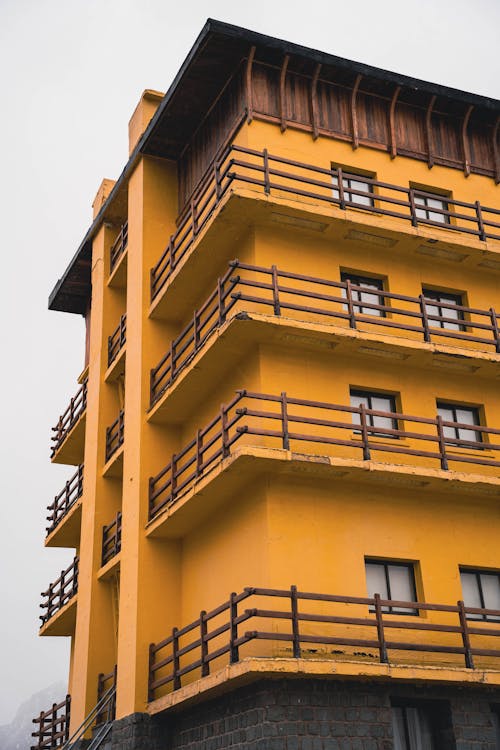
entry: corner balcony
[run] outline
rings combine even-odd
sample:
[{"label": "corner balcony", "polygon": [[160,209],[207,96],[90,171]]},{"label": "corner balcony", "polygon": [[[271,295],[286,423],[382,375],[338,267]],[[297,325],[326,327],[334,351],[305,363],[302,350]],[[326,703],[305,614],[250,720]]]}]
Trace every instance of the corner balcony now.
[{"label": "corner balcony", "polygon": [[126,333],[126,314],[122,314],[117,327],[108,338],[108,346],[107,369],[105,376],[106,381],[116,380],[119,376],[124,374],[125,370],[125,355]]},{"label": "corner balcony", "polygon": [[111,523],[103,527],[101,567],[105,566],[118,555],[121,550],[122,518],[122,513],[118,512],[116,516],[111,522]]},{"label": "corner balcony", "polygon": [[47,507],[49,514],[45,519],[50,523],[46,528],[46,546],[71,547],[76,547],[80,536],[81,506],[80,499],[83,493],[83,474],[84,468],[81,464],[75,473],[66,483],[63,489],[56,495],[52,504]]},{"label": "corner balcony", "polygon": [[[292,472],[305,463],[309,472],[332,477],[335,473],[369,481],[374,472],[388,483],[417,477],[429,484],[449,482],[457,492],[460,484],[498,493],[500,486],[500,442],[495,442],[500,434],[500,429],[474,425],[472,438],[470,425],[444,420],[441,416],[429,417],[369,409],[365,407],[329,403],[293,398],[284,392],[278,395],[242,391],[228,404],[178,452],[173,454],[164,468],[149,480],[149,532],[151,536],[177,536],[194,515],[210,513],[206,487],[212,484],[211,501],[216,502],[217,492],[222,493],[222,483],[252,481],[259,471]],[[450,431],[455,435],[467,435],[467,439],[450,436]],[[205,497],[201,500],[199,495],[203,487]]]},{"label": "corner balcony", "polygon": [[[172,235],[164,252],[151,271],[151,309],[161,316],[165,288],[170,284],[177,271],[186,263],[199,239],[206,231],[222,206],[227,210],[231,193],[247,201],[244,212],[246,218],[259,210],[259,203],[266,202],[286,206],[291,200],[297,215],[282,216],[289,224],[321,222],[326,226],[338,223],[330,238],[339,242],[346,233],[346,224],[358,230],[382,230],[381,239],[393,244],[401,238],[414,250],[421,242],[442,243],[439,248],[423,247],[428,255],[444,253],[444,257],[456,255],[456,251],[448,248],[448,244],[469,248],[481,262],[486,250],[498,253],[497,243],[500,238],[500,210],[481,205],[479,201],[471,203],[445,198],[446,207],[433,209],[431,213],[418,207],[437,196],[410,187],[385,183],[358,175],[350,175],[339,169],[327,168],[294,161],[272,154],[231,145],[223,156],[214,164],[213,171],[195,192],[188,209],[179,217],[177,231]],[[353,178],[361,189],[346,189],[344,183]],[[210,262],[218,250],[212,246]],[[461,260],[469,256],[461,254]]]},{"label": "corner balcony", "polygon": [[31,750],[52,750],[55,748],[62,748],[69,740],[70,713],[71,707],[71,698],[68,694],[63,701],[57,704],[53,704],[47,711],[41,711],[39,715],[31,721],[38,727],[32,734],[37,743],[31,746]]},{"label": "corner balcony", "polygon": [[40,635],[71,635],[74,631],[76,619],[76,604],[78,585],[79,557],[75,556],[74,560],[67,569],[62,571],[59,577],[41,595],[43,599],[40,606],[45,612],[40,617],[41,622]]},{"label": "corner balcony", "polygon": [[[190,698],[208,695],[226,683],[262,679],[265,675],[318,676],[329,679],[352,677],[411,681],[418,684],[434,682],[500,685],[500,610],[466,607],[463,601],[451,603],[406,602],[382,599],[377,593],[373,598],[298,591],[294,585],[287,589],[248,587],[208,612],[202,611],[197,619],[184,627],[176,628],[161,641],[150,645],[149,708],[150,713],[162,711]],[[392,614],[395,608],[408,610],[410,614]]]},{"label": "corner balcony", "polygon": [[124,432],[124,411],[120,410],[118,417],[106,430],[105,449],[105,464],[103,472],[105,476],[119,477],[123,471],[123,454]]},{"label": "corner balcony", "polygon": [[120,228],[120,230],[110,249],[110,265],[108,283],[111,287],[123,288],[126,286],[127,266],[128,230],[128,222],[126,221]]},{"label": "corner balcony", "polygon": [[85,379],[64,413],[60,416],[57,425],[52,430],[51,460],[56,463],[71,464],[77,465],[83,462],[85,433],[85,420],[87,401],[87,392],[88,380]]},{"label": "corner balcony", "polygon": [[[474,366],[480,369],[497,366],[500,359],[500,330],[499,317],[494,308],[482,309],[442,303],[443,315],[436,314],[423,294],[417,297],[381,291],[371,295],[371,301],[366,298],[366,289],[347,281],[343,282],[298,274],[273,266],[269,268],[241,263],[235,259],[201,307],[194,312],[189,323],[171,343],[164,357],[150,372],[150,405],[153,418],[160,418],[172,405],[163,396],[192,364],[198,353],[205,351],[212,345],[217,347],[219,332],[224,329],[226,341],[231,338],[231,352],[251,345],[252,337],[248,335],[249,321],[253,321],[255,327],[276,324],[273,332],[267,331],[267,337],[292,336],[298,327],[305,327],[315,338],[332,339],[345,348],[360,346],[375,342],[398,348],[415,361],[427,353],[456,358],[456,354],[475,358]],[[230,330],[231,323],[245,320],[245,336]],[[266,333],[261,330],[259,340],[266,340]],[[211,359],[218,360],[215,351]],[[365,297],[360,305],[360,298],[364,293]]]}]

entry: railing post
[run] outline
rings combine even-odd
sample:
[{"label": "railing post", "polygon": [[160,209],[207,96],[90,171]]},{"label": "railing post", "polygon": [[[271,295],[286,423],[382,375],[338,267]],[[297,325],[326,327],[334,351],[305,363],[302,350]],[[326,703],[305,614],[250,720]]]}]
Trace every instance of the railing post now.
[{"label": "railing post", "polygon": [[230,595],[230,602],[229,606],[230,614],[230,663],[235,663],[239,661],[239,648],[237,644],[238,634],[238,626],[236,621],[238,616],[237,605],[236,599],[237,595],[234,591]]},{"label": "railing post", "polygon": [[361,431],[363,446],[363,460],[370,460],[371,456],[369,444],[369,439],[367,425],[367,421],[366,408],[364,404],[360,404],[359,408],[360,412],[360,419]]},{"label": "railing post", "polygon": [[496,353],[500,353],[500,330],[497,316],[496,312],[494,308],[490,308],[489,310],[492,327],[493,332],[495,341],[495,347]]},{"label": "railing post", "polygon": [[170,273],[172,273],[175,267],[174,245],[173,240],[173,236],[171,236],[169,242],[169,257]]},{"label": "railing post", "polygon": [[[70,482],[66,480],[65,487],[65,497],[64,508],[66,512],[69,504],[70,492]],[[55,508],[54,510],[54,521],[55,519]]]},{"label": "railing post", "polygon": [[439,414],[436,419],[437,430],[438,434],[438,442],[439,446],[440,456],[441,469],[448,470],[448,463],[446,451],[446,443],[444,434],[443,423],[443,419]]},{"label": "railing post", "polygon": [[193,341],[194,351],[196,352],[198,348],[199,342],[198,319],[198,313],[195,309],[193,316]]},{"label": "railing post", "polygon": [[218,305],[219,325],[221,325],[225,322],[226,318],[226,311],[224,306],[223,293],[223,285],[221,279],[222,278],[218,278],[217,285],[217,297]]},{"label": "railing post", "polygon": [[288,413],[288,407],[287,396],[286,392],[281,392],[281,406],[282,428],[282,445],[283,449],[288,450],[290,446],[289,441]]},{"label": "railing post", "polygon": [[348,278],[345,283],[346,285],[346,297],[348,309],[349,319],[349,324],[351,329],[356,329],[356,316],[353,302],[352,293],[351,282]]},{"label": "railing post", "polygon": [[431,343],[431,336],[427,311],[425,295],[421,294],[419,296],[420,309],[423,329],[424,339],[425,343]]},{"label": "railing post", "polygon": [[175,345],[174,340],[171,341],[170,350],[170,382],[172,382],[175,376]]},{"label": "railing post", "polygon": [[292,635],[293,653],[293,658],[300,658],[301,654],[298,609],[298,604],[297,587],[293,584],[290,589],[291,607]]},{"label": "railing post", "polygon": [[197,432],[196,443],[196,475],[198,476],[201,474],[203,462],[203,447],[202,440],[203,442],[202,434],[202,430],[198,428]]},{"label": "railing post", "polygon": [[210,670],[209,668],[208,653],[208,643],[206,639],[208,628],[206,619],[206,611],[202,610],[200,613],[200,636],[201,658],[201,676],[203,677],[208,675]]},{"label": "railing post", "polygon": [[266,195],[269,195],[271,187],[270,182],[269,165],[269,161],[268,150],[265,148],[263,151],[263,156],[264,178],[264,190]]},{"label": "railing post", "polygon": [[475,207],[477,219],[480,240],[485,241],[486,237],[480,201],[477,200],[475,203]]},{"label": "railing post", "polygon": [[374,599],[376,620],[377,632],[379,647],[379,657],[381,663],[388,663],[388,657],[385,639],[382,608],[380,602],[380,594],[374,593]]},{"label": "railing post", "polygon": [[227,416],[227,412],[225,406],[221,405],[220,415],[221,425],[222,456],[223,459],[229,454],[228,441]]},{"label": "railing post", "polygon": [[338,167],[337,172],[337,179],[339,198],[339,209],[345,210],[346,206],[345,201],[345,195],[344,191],[343,178],[342,169]]},{"label": "railing post", "polygon": [[410,213],[411,219],[411,223],[414,227],[418,227],[418,220],[416,212],[414,188],[409,188],[408,193]]},{"label": "railing post", "polygon": [[474,663],[472,654],[469,634],[466,614],[463,600],[459,600],[457,604],[459,615],[460,625],[463,644],[464,648],[465,662],[466,668],[474,669]]},{"label": "railing post", "polygon": [[60,580],[59,602],[59,608],[63,608],[62,607],[64,603],[64,596],[65,574],[65,570],[61,571]]},{"label": "railing post", "polygon": [[57,711],[57,703],[53,703],[52,708],[51,731],[51,747],[56,747],[57,721],[56,723]]},{"label": "railing post", "polygon": [[281,312],[279,294],[279,282],[278,271],[276,265],[272,265],[271,269],[272,275],[273,297],[273,306],[275,315],[280,316]]},{"label": "railing post", "polygon": [[181,687],[181,679],[179,675],[180,665],[180,661],[178,653],[179,649],[179,645],[178,628],[174,627],[172,631],[172,638],[173,660],[172,662],[173,666],[173,689],[176,690]]},{"label": "railing post", "polygon": [[196,204],[193,196],[191,200],[191,209],[192,227],[192,231],[193,237],[195,237],[198,231],[196,214]]},{"label": "railing post", "polygon": [[216,202],[218,203],[220,199],[221,195],[220,177],[218,160],[214,160],[214,174],[215,190]]},{"label": "railing post", "polygon": [[66,718],[65,722],[64,735],[64,741],[67,742],[69,738],[70,717],[71,715],[71,695],[67,694],[66,697],[65,718]]},{"label": "railing post", "polygon": [[148,698],[147,696],[148,703],[154,701],[154,689],[152,688],[153,676],[153,669],[155,652],[153,643],[149,644],[148,657]]},{"label": "railing post", "polygon": [[176,479],[177,462],[176,455],[175,452],[172,456],[171,461],[171,500],[175,499],[176,489]]}]

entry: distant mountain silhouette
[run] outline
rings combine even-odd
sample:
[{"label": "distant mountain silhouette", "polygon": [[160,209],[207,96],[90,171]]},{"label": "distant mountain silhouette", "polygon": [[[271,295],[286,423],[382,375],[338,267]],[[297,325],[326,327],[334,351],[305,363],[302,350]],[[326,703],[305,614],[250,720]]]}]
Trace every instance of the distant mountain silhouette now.
[{"label": "distant mountain silhouette", "polygon": [[0,726],[0,750],[28,750],[35,739],[31,737],[31,733],[35,728],[32,719],[39,714],[41,710],[46,710],[55,702],[59,703],[63,700],[66,694],[66,688],[65,684],[61,682],[57,682],[31,696],[28,700],[22,703],[18,709],[11,723]]}]

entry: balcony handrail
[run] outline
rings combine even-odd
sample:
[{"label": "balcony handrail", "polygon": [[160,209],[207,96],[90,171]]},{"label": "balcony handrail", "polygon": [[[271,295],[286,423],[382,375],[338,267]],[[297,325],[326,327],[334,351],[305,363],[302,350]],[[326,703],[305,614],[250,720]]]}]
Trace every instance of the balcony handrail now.
[{"label": "balcony handrail", "polygon": [[78,578],[79,558],[78,554],[66,570],[61,571],[60,576],[53,582],[49,586],[47,590],[41,593],[43,600],[39,607],[46,610],[40,617],[42,625],[46,624],[52,617],[57,612],[75,596],[78,590]]},{"label": "balcony handrail", "polygon": [[[175,232],[170,238],[165,250],[151,271],[151,302],[155,299],[178,264],[182,260],[232,184],[237,182],[259,188],[267,195],[276,191],[337,206],[342,210],[347,207],[371,213],[409,221],[414,227],[427,226],[473,235],[484,241],[488,239],[500,240],[500,210],[482,205],[479,200],[471,203],[442,196],[446,208],[426,209],[443,218],[438,221],[422,216],[427,207],[416,203],[415,198],[436,198],[436,194],[414,188],[384,182],[359,175],[353,175],[338,168],[325,168],[270,154],[265,148],[261,151],[245,148],[232,144],[213,162],[213,177],[203,182],[203,189],[195,191],[188,210],[183,215]],[[343,186],[343,178],[352,178],[366,186],[367,191]],[[358,198],[370,199],[365,206]],[[278,166],[286,166],[290,171],[284,171]]]},{"label": "balcony handrail", "polygon": [[124,441],[124,411],[122,408],[117,418],[106,430],[105,453],[105,460],[108,461],[116,452],[123,443]]},{"label": "balcony handrail", "polygon": [[103,527],[102,546],[102,553],[101,564],[103,566],[119,553],[121,549],[122,516],[121,511],[119,511],[111,523]]},{"label": "balcony handrail", "polygon": [[51,429],[53,433],[51,439],[52,443],[51,450],[51,458],[54,456],[76,423],[86,410],[87,402],[87,396],[88,378],[86,378],[76,393],[71,399],[68,407],[59,418],[57,425]]},{"label": "balcony handrail", "polygon": [[123,254],[128,244],[128,221],[125,221],[123,225],[121,225],[120,230],[110,249],[110,273],[112,273],[118,262],[118,261]]},{"label": "balcony handrail", "polygon": [[[399,457],[399,464],[414,466],[415,462],[401,460],[403,456],[422,458],[437,462],[441,470],[448,471],[450,461],[496,468],[500,466],[500,460],[491,458],[491,451],[500,452],[500,443],[489,442],[491,437],[500,435],[500,429],[445,420],[441,416],[425,417],[403,413],[370,409],[363,405],[357,407],[290,397],[284,391],[279,395],[265,394],[242,390],[203,428],[198,430],[195,437],[178,452],[173,454],[164,468],[149,480],[149,518],[153,518],[162,510],[173,503],[180,494],[191,487],[194,482],[230,454],[234,446],[244,435],[257,437],[256,445],[262,445],[262,437],[273,447],[313,454],[318,445],[336,446],[360,451],[363,462],[372,460],[372,453]],[[475,433],[476,439],[463,439],[446,435],[446,427]],[[388,420],[398,428],[389,428],[369,423],[378,417]],[[400,438],[407,439],[408,443],[399,442]]]},{"label": "balcony handrail", "polygon": [[75,473],[66,483],[63,489],[56,495],[52,504],[46,507],[50,514],[45,519],[51,523],[46,529],[47,535],[51,533],[58,525],[71,509],[82,495],[83,491],[83,474],[84,466],[82,463],[77,469]]},{"label": "balcony handrail", "polygon": [[113,696],[110,703],[105,706],[106,710],[101,710],[96,713],[95,721],[96,727],[105,722],[114,720],[116,711],[116,702],[115,698],[117,682],[117,665],[115,665],[110,673],[100,673],[98,676],[98,680],[97,695],[98,705],[102,703],[103,699],[106,695],[111,693]]},{"label": "balcony handrail", "polygon": [[31,733],[31,737],[38,738],[37,744],[31,746],[31,750],[48,750],[52,748],[60,747],[68,740],[69,734],[70,713],[71,705],[71,697],[68,693],[63,701],[57,704],[55,703],[46,711],[41,711],[39,715],[32,719],[32,723],[38,724],[38,730]]},{"label": "balcony handrail", "polygon": [[122,349],[126,342],[126,313],[120,316],[120,322],[112,334],[108,336],[108,361],[107,359],[108,368],[113,362]]},{"label": "balcony handrail", "polygon": [[[336,281],[280,270],[275,265],[268,267],[245,264],[236,260],[229,263],[229,269],[217,282],[216,287],[201,307],[194,312],[192,319],[172,341],[165,355],[150,373],[150,406],[156,402],[203,346],[211,334],[224,323],[237,302],[246,302],[261,306],[272,314],[278,316],[300,313],[317,316],[319,320],[346,322],[351,329],[357,329],[360,323],[385,328],[389,334],[399,331],[421,334],[425,343],[441,339],[478,344],[484,349],[493,347],[496,353],[500,353],[500,319],[493,306],[486,310],[451,303],[439,302],[439,307],[459,314],[461,318],[454,318],[429,312],[428,307],[434,303],[423,294],[415,297],[382,290],[372,290],[348,281]],[[378,299],[378,303],[356,299],[352,292],[369,294]],[[290,286],[290,282],[301,282],[301,287]],[[441,326],[457,325],[458,331]]]},{"label": "balcony handrail", "polygon": [[[317,646],[346,646],[374,650],[380,664],[397,663],[392,653],[413,651],[431,654],[459,656],[467,669],[475,669],[475,657],[500,658],[500,639],[495,649],[481,641],[481,637],[500,638],[500,627],[491,627],[494,622],[500,624],[500,610],[465,606],[461,600],[454,605],[384,599],[377,593],[372,597],[349,596],[303,592],[293,585],[288,589],[248,587],[238,594],[232,593],[226,601],[211,611],[202,611],[194,621],[182,628],[173,628],[172,633],[160,642],[151,644],[149,650],[148,702],[154,700],[159,689],[170,684],[174,691],[182,687],[182,677],[196,673],[199,678],[209,675],[211,662],[226,656],[224,663],[236,663],[242,659],[241,647],[252,641],[259,640],[290,644],[293,658],[332,658],[326,653],[316,655]],[[431,618],[419,618],[420,613],[444,613],[440,622],[433,622]],[[263,602],[263,598],[284,600],[283,609]],[[320,611],[302,611],[299,605],[307,601],[311,609],[318,603]],[[303,649],[307,643],[316,646],[313,656]],[[338,604],[333,614],[327,614],[325,605]],[[388,637],[386,630],[396,630],[394,641]],[[278,621],[286,624],[288,633],[277,627]],[[257,598],[256,604],[248,608],[249,598]],[[430,641],[424,640],[427,633],[432,635]],[[408,611],[394,614],[393,609]],[[436,642],[436,633],[444,639]],[[268,620],[274,621],[263,631]],[[407,636],[414,633],[414,641]],[[267,656],[264,648],[260,656]]]}]

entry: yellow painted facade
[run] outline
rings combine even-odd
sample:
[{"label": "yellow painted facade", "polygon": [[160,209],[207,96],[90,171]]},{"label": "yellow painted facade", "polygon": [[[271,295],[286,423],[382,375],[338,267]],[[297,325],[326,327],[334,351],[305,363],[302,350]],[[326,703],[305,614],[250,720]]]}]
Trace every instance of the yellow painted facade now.
[{"label": "yellow painted facade", "polygon": [[[384,279],[384,291],[418,299],[424,287],[461,294],[464,307],[500,310],[500,240],[486,240],[442,227],[422,226],[365,210],[340,207],[295,194],[237,182],[225,195],[153,303],[150,296],[150,269],[157,263],[175,229],[178,210],[176,162],[140,154],[128,176],[126,212],[115,210],[128,225],[128,245],[110,274],[110,253],[118,227],[104,219],[92,240],[92,296],[87,409],[53,459],[84,466],[84,495],[47,538],[47,545],[74,547],[80,558],[78,594],[66,607],[74,612],[69,618],[62,610],[42,626],[42,634],[67,634],[72,640],[69,691],[72,697],[71,727],[75,730],[95,704],[98,675],[117,669],[117,718],[148,709],[148,647],[247,586],[278,588],[366,597],[365,558],[414,562],[418,601],[453,605],[463,598],[458,568],[499,570],[500,472],[497,466],[453,461],[452,454],[474,460],[477,448],[450,448],[450,470],[444,471],[436,458],[376,452],[365,462],[359,447],[295,442],[287,450],[273,437],[244,434],[229,455],[188,486],[164,512],[149,520],[149,482],[234,396],[238,389],[349,406],[350,388],[394,394],[398,413],[434,419],[437,400],[478,407],[482,425],[500,429],[498,354],[493,346],[436,337],[428,344],[415,332],[368,324],[349,329],[348,322],[293,309],[274,316],[272,308],[240,300],[151,408],[150,373],[234,261],[339,282],[342,270]],[[363,146],[287,128],[257,119],[242,124],[232,140],[239,146],[327,169],[336,166],[370,175],[380,182],[444,192],[454,200],[497,207],[499,188],[490,177],[460,171]],[[404,669],[427,669],[424,680],[467,683],[472,673],[437,657],[405,654],[401,668],[372,665],[365,673],[347,650],[336,671],[365,679],[406,679]],[[296,669],[269,655],[288,656],[279,645],[251,643],[247,655],[266,656],[265,668],[257,661],[205,679],[213,682],[231,680],[239,670],[271,673]],[[102,529],[120,510],[122,515],[121,551],[102,568]],[[161,97],[148,91],[131,124],[131,152]],[[106,461],[106,430],[124,409],[124,444]],[[107,358],[108,337],[126,313],[126,343],[110,367]],[[480,457],[499,461],[493,434],[486,441]],[[163,710],[179,700],[164,693],[148,710]],[[422,447],[415,438],[400,438],[401,449]],[[186,700],[208,688],[187,685]],[[309,669],[331,674],[332,668],[319,661]],[[306,673],[314,658],[301,661],[298,669]],[[498,672],[488,663],[491,683],[498,682]],[[85,419],[84,439],[72,440]],[[343,430],[342,437],[356,441],[360,434]],[[392,449],[395,440],[387,437],[379,440]],[[422,618],[431,623],[435,614],[426,612]]]}]

